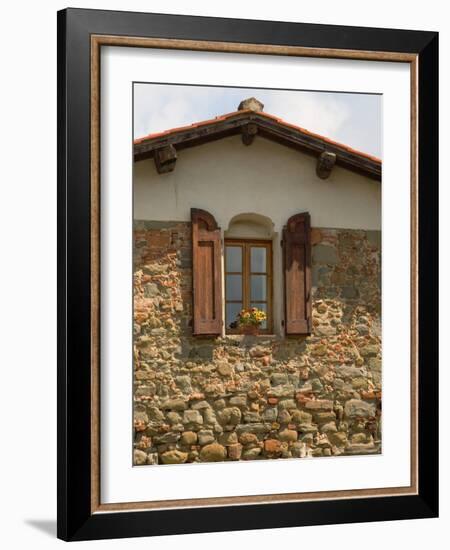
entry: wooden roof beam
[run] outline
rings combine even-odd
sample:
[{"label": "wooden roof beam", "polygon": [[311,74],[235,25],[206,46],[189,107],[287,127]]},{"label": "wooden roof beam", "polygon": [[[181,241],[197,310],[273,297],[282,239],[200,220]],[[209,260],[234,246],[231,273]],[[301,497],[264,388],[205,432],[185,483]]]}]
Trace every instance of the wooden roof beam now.
[{"label": "wooden roof beam", "polygon": [[319,156],[317,160],[316,169],[316,173],[319,178],[323,179],[327,179],[330,175],[333,168],[336,162],[336,154],[332,152],[328,151],[323,151]]},{"label": "wooden roof beam", "polygon": [[258,127],[256,123],[249,123],[241,127],[242,139],[243,144],[248,146],[252,144],[256,135],[258,131]]},{"label": "wooden roof beam", "polygon": [[177,157],[177,153],[175,147],[171,144],[166,146],[155,150],[154,156],[154,160],[156,168],[158,174],[162,174],[172,172],[175,168]]}]

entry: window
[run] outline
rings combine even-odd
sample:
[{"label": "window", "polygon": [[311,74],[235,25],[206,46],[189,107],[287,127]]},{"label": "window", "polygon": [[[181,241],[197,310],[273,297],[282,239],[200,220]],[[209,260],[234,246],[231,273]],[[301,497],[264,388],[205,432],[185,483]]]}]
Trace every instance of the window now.
[{"label": "window", "polygon": [[[236,327],[232,326],[240,309],[255,307],[266,311],[267,319],[260,331],[269,335],[273,330],[272,272],[273,268],[272,241],[261,239],[248,235],[247,239],[235,238],[231,235],[225,240],[224,253],[222,257],[221,231],[213,215],[205,210],[191,208],[192,236],[192,283],[193,299],[192,331],[194,336],[203,337],[214,337],[222,335],[224,326],[227,333],[237,332]],[[284,305],[283,333],[287,336],[309,335],[312,330],[311,303],[311,242],[310,217],[308,212],[291,215],[282,229],[282,245],[283,265],[279,267],[282,277]],[[225,268],[225,292],[222,294],[222,268],[223,264]],[[226,318],[223,322],[223,308]],[[222,307],[225,296],[225,308]]]},{"label": "window", "polygon": [[225,324],[227,333],[237,332],[234,323],[239,312],[243,309],[255,307],[266,312],[267,320],[262,323],[260,332],[269,334],[272,330],[272,242],[268,241],[231,239],[225,241]]}]

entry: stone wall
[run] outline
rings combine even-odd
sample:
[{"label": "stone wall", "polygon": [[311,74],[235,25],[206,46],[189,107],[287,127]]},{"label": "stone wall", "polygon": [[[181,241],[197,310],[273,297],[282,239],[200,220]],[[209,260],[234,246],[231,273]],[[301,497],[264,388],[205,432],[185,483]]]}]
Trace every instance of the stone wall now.
[{"label": "stone wall", "polygon": [[134,408],[134,465],[178,463],[365,454],[381,453],[381,296],[380,289],[381,267],[380,232],[370,231],[314,228],[312,232],[313,254],[313,333],[310,337],[248,336],[228,336],[224,338],[193,338],[191,329],[192,301],[191,223],[136,221],[134,231]]}]

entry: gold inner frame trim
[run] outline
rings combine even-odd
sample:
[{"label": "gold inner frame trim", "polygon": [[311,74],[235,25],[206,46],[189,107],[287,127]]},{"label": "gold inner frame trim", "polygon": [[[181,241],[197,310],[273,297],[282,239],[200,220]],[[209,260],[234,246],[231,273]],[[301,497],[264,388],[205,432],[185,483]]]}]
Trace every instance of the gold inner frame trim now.
[{"label": "gold inner frame trim", "polygon": [[[91,68],[90,106],[91,122],[90,136],[91,166],[90,170],[91,186],[91,513],[97,513],[144,510],[278,503],[286,502],[413,495],[418,493],[418,189],[418,55],[409,53],[337,49],[206,41],[100,35],[91,35]],[[411,192],[410,197],[411,217],[411,387],[411,427],[410,486],[386,488],[258,495],[185,499],[161,501],[126,502],[107,504],[101,503],[100,480],[100,324],[100,137],[100,51],[102,46],[133,47],[214,52],[362,60],[410,63],[410,89],[411,111],[410,118],[411,140]]]}]

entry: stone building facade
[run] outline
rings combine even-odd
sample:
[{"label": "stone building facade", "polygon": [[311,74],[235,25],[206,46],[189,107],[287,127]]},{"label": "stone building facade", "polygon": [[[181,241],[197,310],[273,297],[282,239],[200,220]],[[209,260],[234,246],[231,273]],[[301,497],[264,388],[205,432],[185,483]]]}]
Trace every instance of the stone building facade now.
[{"label": "stone building facade", "polygon": [[228,335],[216,338],[197,338],[192,336],[192,257],[191,228],[188,222],[136,221],[134,228],[134,332],[135,336],[134,377],[135,384],[134,403],[134,465],[179,463],[381,453],[381,233],[377,231],[312,228],[312,300],[313,330],[311,335],[302,337]]},{"label": "stone building facade", "polygon": [[[252,99],[239,105],[238,111],[211,120],[138,139],[134,145],[134,224],[133,231],[134,279],[134,466],[143,465],[319,457],[381,453],[381,161],[264,113],[259,101]],[[226,247],[235,238],[246,242],[243,249],[251,251],[251,238],[268,243],[273,274],[267,275],[272,295],[267,294],[266,305],[271,312],[270,327],[257,336],[232,333],[228,309],[227,288]],[[214,256],[199,259],[199,228],[191,212],[203,212],[210,221],[201,230],[211,236]],[[203,287],[211,281],[215,297],[203,308]],[[200,310],[206,321],[201,332],[197,321]],[[213,269],[213,277],[205,276],[205,269]],[[229,319],[222,325],[222,313]],[[205,317],[207,308],[215,313]]]}]

